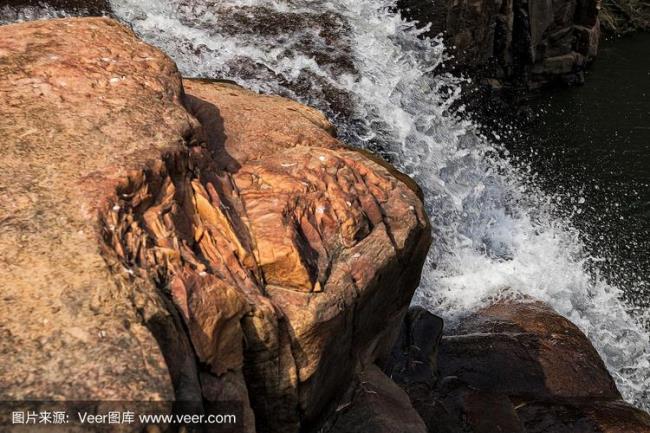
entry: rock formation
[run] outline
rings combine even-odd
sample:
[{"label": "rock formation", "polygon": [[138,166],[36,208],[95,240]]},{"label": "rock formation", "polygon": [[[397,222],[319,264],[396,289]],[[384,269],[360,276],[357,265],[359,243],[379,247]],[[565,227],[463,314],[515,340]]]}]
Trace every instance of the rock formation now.
[{"label": "rock formation", "polygon": [[2,293],[0,339],[0,398],[121,400],[180,399],[209,403],[228,400],[242,401],[247,431],[290,432],[318,425],[334,407],[356,375],[388,353],[417,283],[431,237],[419,190],[413,182],[373,156],[346,147],[333,136],[334,128],[320,112],[283,98],[259,95],[231,84],[182,80],[173,62],[120,25],[104,17],[33,22],[0,27],[0,130],[5,138],[2,157],[0,215]]},{"label": "rock formation", "polygon": [[387,373],[406,391],[431,432],[457,432],[490,433],[501,431],[512,433],[645,433],[650,432],[650,416],[624,403],[602,361],[590,343],[577,327],[541,303],[528,301],[520,302],[503,301],[485,308],[467,317],[442,335],[442,324],[440,319],[420,309],[411,309],[403,326],[401,336],[387,365]]},{"label": "rock formation", "polygon": [[461,1],[401,0],[397,3],[407,18],[418,21],[420,25],[432,24],[427,34],[431,36],[444,32],[449,45],[454,47],[455,65],[464,72],[469,71],[496,87],[506,84],[534,89],[550,83],[560,81],[571,84],[583,81],[583,70],[596,56],[600,34],[598,16],[599,0],[547,1],[519,0],[473,0]]}]

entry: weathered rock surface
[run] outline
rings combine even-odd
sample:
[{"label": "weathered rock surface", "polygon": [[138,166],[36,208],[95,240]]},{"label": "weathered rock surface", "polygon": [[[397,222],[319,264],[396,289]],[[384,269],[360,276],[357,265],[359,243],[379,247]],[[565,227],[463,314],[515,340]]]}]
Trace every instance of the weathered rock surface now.
[{"label": "weathered rock surface", "polygon": [[[159,159],[162,152],[181,151],[196,122],[181,106],[182,85],[174,64],[162,53],[140,42],[128,31],[110,20],[96,19],[37,22],[0,27],[0,129],[3,145],[0,178],[0,269],[2,292],[0,307],[0,396],[4,399],[98,399],[131,400],[168,399],[173,396],[172,381],[158,344],[142,322],[171,317],[162,300],[149,284],[127,295],[124,280],[114,278],[99,250],[98,213],[107,207],[117,185],[133,170],[139,170],[147,160]],[[143,311],[137,314],[128,297]],[[114,271],[128,277],[124,269]],[[168,339],[177,338],[169,331]]]},{"label": "weathered rock surface", "polygon": [[589,341],[576,326],[541,303],[499,303],[485,308],[461,322],[460,326],[449,331],[440,345],[438,368],[441,376],[455,376],[462,381],[481,389],[504,394],[513,397],[541,399],[565,398],[580,398],[617,399],[621,397],[603,362]]},{"label": "weathered rock surface", "polygon": [[111,20],[95,18],[36,22],[0,27],[0,115],[0,130],[5,138],[1,179],[0,232],[2,283],[0,361],[3,398],[47,398],[137,400],[178,398],[207,401],[242,400],[248,431],[271,432],[288,432],[321,422],[356,374],[388,352],[417,283],[430,240],[428,222],[415,185],[386,164],[343,145],[333,137],[333,127],[320,112],[282,98],[258,95],[230,84],[188,80],[184,86],[173,62]]},{"label": "weathered rock surface", "polygon": [[559,81],[571,84],[584,81],[584,68],[596,57],[600,34],[598,18],[599,0],[547,1],[519,0],[474,0],[460,1],[400,0],[398,4],[407,18],[417,20],[422,26],[431,22],[430,36],[444,32],[456,58],[456,65],[464,71],[469,70],[496,86],[505,84],[533,88]]},{"label": "weathered rock surface", "polygon": [[501,302],[485,308],[461,321],[459,325],[449,330],[437,345],[441,331],[440,319],[421,310],[411,310],[407,316],[401,336],[386,367],[386,371],[407,393],[431,432],[458,432],[490,433],[500,431],[515,433],[555,433],[582,432],[587,433],[650,432],[650,416],[624,403],[602,361],[585,336],[571,323],[539,302]]}]

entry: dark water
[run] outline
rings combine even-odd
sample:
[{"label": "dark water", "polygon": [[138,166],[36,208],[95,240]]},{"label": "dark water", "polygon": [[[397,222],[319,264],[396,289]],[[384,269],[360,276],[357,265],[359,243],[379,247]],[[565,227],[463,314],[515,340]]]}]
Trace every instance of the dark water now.
[{"label": "dark water", "polygon": [[508,145],[513,154],[538,174],[538,183],[561,204],[557,207],[570,216],[583,235],[585,243],[593,255],[603,260],[594,264],[594,272],[599,272],[611,283],[624,289],[626,298],[638,311],[639,317],[647,314],[650,307],[650,34],[638,34],[633,36],[602,43],[598,59],[588,75],[586,85],[578,88],[556,90],[542,96],[532,107],[536,119],[523,131],[524,137]]}]

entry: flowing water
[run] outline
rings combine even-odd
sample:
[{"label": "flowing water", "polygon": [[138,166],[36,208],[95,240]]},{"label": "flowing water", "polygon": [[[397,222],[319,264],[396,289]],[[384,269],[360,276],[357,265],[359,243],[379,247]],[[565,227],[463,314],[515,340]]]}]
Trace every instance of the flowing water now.
[{"label": "flowing water", "polygon": [[508,160],[508,152],[493,143],[500,137],[482,135],[473,123],[462,119],[463,107],[456,107],[461,93],[461,79],[439,71],[447,59],[441,40],[418,39],[419,32],[394,12],[394,0],[280,0],[195,1],[173,0],[111,0],[113,12],[149,42],[161,48],[175,60],[184,76],[229,79],[262,92],[277,93],[298,99],[324,110],[338,127],[340,138],[350,144],[376,151],[417,180],[423,188],[434,232],[434,241],[415,301],[451,322],[498,297],[527,295],[543,300],[579,326],[597,347],[627,400],[650,410],[650,334],[640,324],[641,317],[623,301],[623,292],[635,287],[609,284],[597,271],[601,258],[589,254],[580,231],[557,210],[557,197],[541,193],[528,171]]}]

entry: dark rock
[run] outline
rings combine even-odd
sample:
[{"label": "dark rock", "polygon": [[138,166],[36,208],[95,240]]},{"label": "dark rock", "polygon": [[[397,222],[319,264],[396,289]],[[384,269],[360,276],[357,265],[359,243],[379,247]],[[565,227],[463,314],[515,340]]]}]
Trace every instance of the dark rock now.
[{"label": "dark rock", "polygon": [[0,7],[7,6],[14,8],[33,7],[41,7],[48,6],[55,9],[65,11],[68,13],[76,15],[99,16],[109,14],[111,10],[110,4],[108,0],[1,0]]},{"label": "dark rock", "polygon": [[517,406],[517,415],[524,425],[526,433],[650,433],[650,416],[646,413],[635,408],[622,401],[599,401],[587,400],[564,403],[560,402],[555,403],[539,402],[523,403]]},{"label": "dark rock", "polygon": [[435,384],[437,349],[443,332],[443,320],[420,307],[414,307],[409,310],[401,326],[399,337],[383,369],[389,377],[404,386],[423,384],[431,387]]},{"label": "dark rock", "polygon": [[[604,364],[591,344],[576,326],[543,304],[532,302],[500,302],[474,313],[452,328],[440,340],[441,320],[420,309],[412,309],[405,319],[400,337],[385,368],[405,391],[431,433],[465,432],[478,433],[613,433],[632,432],[647,433],[650,420],[647,414],[624,403]],[[437,370],[435,356],[437,351]]]},{"label": "dark rock", "polygon": [[541,303],[498,303],[483,309],[462,321],[460,326],[450,331],[451,335],[445,336],[442,341],[438,359],[440,376],[455,376],[471,386],[481,390],[501,393],[509,396],[540,399],[592,397],[611,400],[621,398],[615,385],[603,362],[589,341],[576,326]]},{"label": "dark rock", "polygon": [[600,33],[598,18],[598,0],[572,0],[568,1],[536,0],[483,0],[443,1],[399,0],[398,5],[408,19],[415,20],[421,25],[431,24],[430,36],[444,32],[448,45],[453,47],[456,68],[482,79],[496,79],[508,84],[532,90],[555,82],[576,83],[581,81],[584,69],[596,56]]},{"label": "dark rock", "polygon": [[378,367],[373,365],[360,374],[357,383],[352,387],[349,401],[341,404],[333,417],[332,426],[321,430],[330,433],[427,433],[427,427],[412,406],[406,393],[386,376]]},{"label": "dark rock", "polygon": [[[315,62],[315,67],[304,68],[295,76],[278,74],[267,66],[245,57],[236,57],[227,64],[233,75],[244,79],[251,78],[262,80],[268,77],[270,81],[278,81],[284,89],[288,89],[293,93],[282,96],[291,96],[300,95],[308,102],[323,108],[330,114],[349,116],[355,103],[343,89],[326,76],[339,77],[344,74],[357,75],[357,71],[353,57],[350,28],[344,18],[331,11],[319,12],[302,10],[280,12],[267,6],[245,5],[234,5],[212,0],[181,0],[177,6],[177,12],[182,22],[189,27],[198,27],[208,31],[213,27],[218,27],[220,33],[237,36],[243,41],[253,38],[259,43],[265,44],[268,50],[283,48],[278,57],[288,57],[303,56]],[[203,19],[197,22],[196,16],[216,17]],[[196,46],[197,50],[210,49],[204,46]],[[320,74],[315,68],[326,72]]]}]

